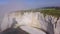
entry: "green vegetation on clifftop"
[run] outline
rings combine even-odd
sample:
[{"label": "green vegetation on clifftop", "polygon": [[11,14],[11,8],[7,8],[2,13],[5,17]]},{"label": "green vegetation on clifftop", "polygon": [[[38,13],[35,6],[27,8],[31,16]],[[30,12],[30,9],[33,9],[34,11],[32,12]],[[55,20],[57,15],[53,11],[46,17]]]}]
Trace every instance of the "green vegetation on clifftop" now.
[{"label": "green vegetation on clifftop", "polygon": [[42,9],[41,12],[42,13],[45,15],[48,14],[46,15],[51,15],[56,17],[60,17],[60,9],[54,8],[44,8],[46,9]]}]

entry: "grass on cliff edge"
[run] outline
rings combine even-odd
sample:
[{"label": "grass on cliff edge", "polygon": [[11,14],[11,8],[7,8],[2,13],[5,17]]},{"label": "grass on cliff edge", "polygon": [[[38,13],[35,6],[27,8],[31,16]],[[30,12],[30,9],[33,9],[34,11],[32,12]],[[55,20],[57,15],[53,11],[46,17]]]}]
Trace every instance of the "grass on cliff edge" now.
[{"label": "grass on cliff edge", "polygon": [[42,13],[45,15],[48,14],[46,15],[51,15],[56,17],[60,17],[60,10],[54,9],[42,9],[41,12]]}]

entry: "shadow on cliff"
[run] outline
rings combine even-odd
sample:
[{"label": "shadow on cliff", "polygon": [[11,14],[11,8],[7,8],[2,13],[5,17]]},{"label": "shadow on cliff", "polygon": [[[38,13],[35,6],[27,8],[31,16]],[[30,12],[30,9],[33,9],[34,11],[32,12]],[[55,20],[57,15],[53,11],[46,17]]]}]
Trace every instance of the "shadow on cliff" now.
[{"label": "shadow on cliff", "polygon": [[20,28],[15,28],[17,29],[13,28],[9,28],[5,30],[0,34],[29,34],[29,33],[25,31]]}]

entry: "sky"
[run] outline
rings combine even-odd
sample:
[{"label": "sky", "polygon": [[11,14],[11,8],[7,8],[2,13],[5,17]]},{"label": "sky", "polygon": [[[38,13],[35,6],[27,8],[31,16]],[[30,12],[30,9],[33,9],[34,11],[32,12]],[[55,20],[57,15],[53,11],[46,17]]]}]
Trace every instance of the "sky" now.
[{"label": "sky", "polygon": [[0,11],[12,11],[25,9],[37,8],[49,6],[60,6],[60,0],[0,0]]},{"label": "sky", "polygon": [[60,6],[60,0],[0,0],[0,15],[4,15],[3,14],[8,12],[20,10],[29,9],[39,8],[43,7],[54,6]]}]

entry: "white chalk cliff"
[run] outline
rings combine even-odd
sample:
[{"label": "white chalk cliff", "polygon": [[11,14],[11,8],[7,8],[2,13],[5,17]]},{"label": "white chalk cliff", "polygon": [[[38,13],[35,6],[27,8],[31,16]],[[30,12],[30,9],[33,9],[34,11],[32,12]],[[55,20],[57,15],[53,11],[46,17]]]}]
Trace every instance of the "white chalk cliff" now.
[{"label": "white chalk cliff", "polygon": [[[28,12],[17,11],[19,12],[14,12],[7,14],[6,13],[1,24],[1,31],[5,30],[6,29],[11,27],[12,23],[15,23],[13,21],[13,17],[17,22],[17,24],[13,27],[17,28],[16,27],[20,26],[21,29],[22,27],[22,29],[27,31],[32,34],[45,34],[47,33],[45,32],[46,30],[49,34],[55,34],[53,33],[58,34],[60,33],[60,17],[57,21],[57,17],[56,17],[49,15],[44,16],[44,14],[36,11],[37,12],[31,12],[33,11],[30,12],[26,11]],[[45,30],[45,31],[39,30],[41,29]],[[57,22],[57,24],[54,23]],[[56,29],[55,27],[56,25]],[[25,28],[25,26],[26,26],[26,27]],[[33,31],[33,32],[32,33],[32,31]],[[40,32],[41,32],[42,33],[40,33]]]}]

